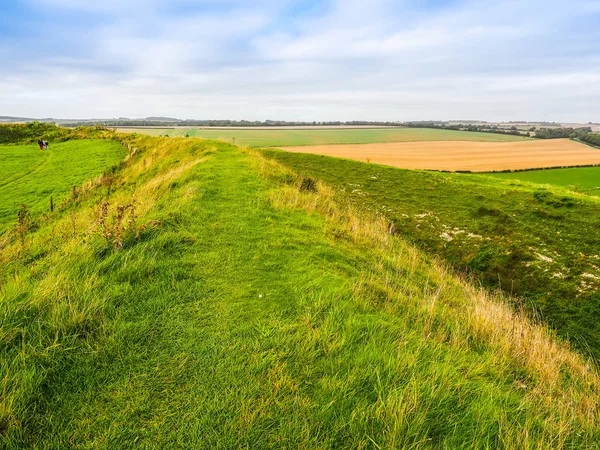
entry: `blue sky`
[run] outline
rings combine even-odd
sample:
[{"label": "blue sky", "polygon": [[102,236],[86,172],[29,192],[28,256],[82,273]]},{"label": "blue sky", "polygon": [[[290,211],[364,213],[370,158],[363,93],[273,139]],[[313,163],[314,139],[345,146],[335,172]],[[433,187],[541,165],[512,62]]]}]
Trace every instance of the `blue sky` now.
[{"label": "blue sky", "polygon": [[299,120],[405,120],[444,119],[600,121],[600,0],[547,1],[339,0],[326,1],[258,0],[253,1],[179,0],[4,0],[0,7],[0,115],[73,118],[164,115],[185,118],[276,119]]}]

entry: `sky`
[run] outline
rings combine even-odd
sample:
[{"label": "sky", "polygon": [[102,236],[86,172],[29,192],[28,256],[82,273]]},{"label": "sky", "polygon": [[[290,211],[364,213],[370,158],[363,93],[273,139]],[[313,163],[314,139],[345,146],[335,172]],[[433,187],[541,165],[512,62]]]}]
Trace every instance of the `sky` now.
[{"label": "sky", "polygon": [[433,0],[410,1],[396,0],[251,0],[1,0],[0,5],[0,115],[66,118],[98,118],[163,116],[200,119],[295,120],[388,120],[392,121],[472,119],[494,121],[525,120],[533,121],[600,122],[600,0],[491,0],[487,1]]}]

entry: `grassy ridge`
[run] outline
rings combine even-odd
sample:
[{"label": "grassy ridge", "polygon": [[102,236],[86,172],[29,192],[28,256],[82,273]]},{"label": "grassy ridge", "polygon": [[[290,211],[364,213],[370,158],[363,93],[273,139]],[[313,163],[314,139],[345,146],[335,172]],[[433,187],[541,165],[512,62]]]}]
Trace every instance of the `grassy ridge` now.
[{"label": "grassy ridge", "polygon": [[37,122],[31,122],[33,123],[21,124],[0,124],[0,144],[11,143],[26,141],[33,142],[39,139],[46,139],[52,141],[65,138],[73,133],[73,130],[58,127],[52,124],[41,123]]},{"label": "grassy ridge", "polygon": [[565,190],[514,181],[502,181],[491,177],[403,170],[388,167],[314,155],[265,150],[266,154],[293,169],[324,181],[341,190],[353,203],[383,216],[394,223],[399,233],[428,251],[440,256],[460,270],[468,271],[488,287],[498,288],[521,297],[531,309],[535,309],[565,337],[571,339],[584,352],[600,358],[600,240],[596,232],[600,219],[600,205],[597,199]]},{"label": "grassy ridge", "polygon": [[511,179],[543,184],[548,184],[562,186],[576,191],[585,193],[589,195],[600,196],[600,167],[584,167],[583,168],[559,169],[515,172],[511,173],[496,173],[488,175],[504,179]]},{"label": "grassy ridge", "polygon": [[113,134],[103,127],[88,127],[66,128],[59,127],[53,124],[34,122],[23,124],[0,124],[0,144],[15,143],[33,143],[40,139],[44,139],[53,143],[60,142],[72,139],[80,139],[96,137],[101,138]]},{"label": "grassy ridge", "polygon": [[[348,129],[334,130],[330,129],[316,130],[260,130],[218,129],[165,129],[161,134],[171,136],[185,136],[224,140],[239,145],[253,147],[299,146],[308,145],[341,144],[354,144],[388,142],[440,141],[512,142],[527,139],[522,137],[498,134],[415,128],[394,128],[392,129]],[[155,129],[135,129],[139,133],[155,135],[161,130]]]},{"label": "grassy ridge", "polygon": [[0,247],[1,367],[0,437],[7,448],[84,446],[88,447],[301,448],[586,448],[598,443],[598,375],[583,360],[506,306],[448,274],[445,269],[386,232],[386,223],[358,212],[325,186],[302,183],[297,175],[255,154],[247,154],[228,144],[195,140],[141,137],[128,139],[132,154],[110,191],[98,182],[53,217],[45,217],[23,243],[8,234]]},{"label": "grassy ridge", "polygon": [[49,203],[51,195],[56,205],[70,193],[73,186],[78,186],[92,177],[98,176],[104,171],[119,163],[125,155],[125,151],[119,143],[111,140],[77,140],[51,144],[48,151],[40,151],[36,144],[20,145],[0,145],[0,233],[10,224],[16,222],[17,211],[23,203],[34,214],[49,211]]}]

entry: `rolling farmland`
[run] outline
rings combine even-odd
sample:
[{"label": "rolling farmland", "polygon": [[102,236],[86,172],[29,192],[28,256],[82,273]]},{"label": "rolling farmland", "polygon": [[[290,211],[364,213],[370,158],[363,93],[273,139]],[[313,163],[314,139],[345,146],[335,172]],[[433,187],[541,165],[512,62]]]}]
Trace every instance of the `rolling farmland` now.
[{"label": "rolling farmland", "polygon": [[247,129],[235,128],[148,128],[123,128],[121,131],[157,136],[190,137],[219,140],[247,147],[276,147],[295,152],[313,153],[371,162],[412,169],[490,171],[513,170],[552,167],[565,167],[600,164],[600,150],[566,139],[539,140],[518,136],[478,132],[459,131],[425,128],[326,128],[322,129],[266,128]]},{"label": "rolling farmland", "polygon": [[354,144],[398,142],[435,141],[509,142],[516,142],[528,139],[517,136],[487,133],[455,131],[420,128],[379,128],[305,129],[241,129],[237,128],[201,129],[172,128],[168,129],[152,128],[124,128],[119,131],[153,135],[184,136],[227,141],[238,145],[251,147],[308,146],[319,145],[342,144]]}]

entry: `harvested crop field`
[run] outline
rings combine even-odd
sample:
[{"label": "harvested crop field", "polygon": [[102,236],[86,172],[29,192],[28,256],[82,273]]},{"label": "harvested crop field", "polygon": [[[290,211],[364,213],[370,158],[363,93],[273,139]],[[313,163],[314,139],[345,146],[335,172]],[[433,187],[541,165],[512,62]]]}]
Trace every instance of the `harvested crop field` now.
[{"label": "harvested crop field", "polygon": [[483,142],[449,141],[406,142],[347,145],[326,145],[291,147],[281,147],[285,150],[293,152],[319,154],[382,164],[409,169],[490,171],[499,170],[508,170],[600,164],[600,151],[568,139],[554,139],[552,140],[532,140],[513,142]]}]

